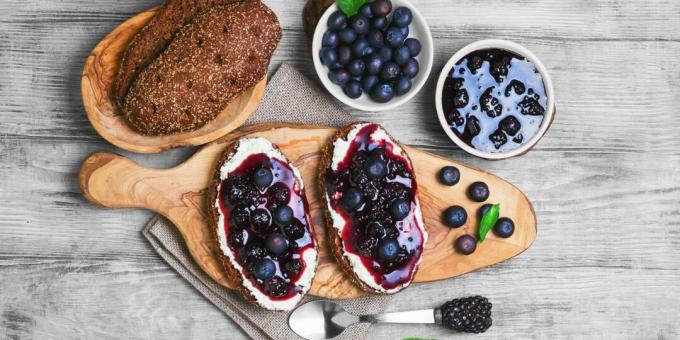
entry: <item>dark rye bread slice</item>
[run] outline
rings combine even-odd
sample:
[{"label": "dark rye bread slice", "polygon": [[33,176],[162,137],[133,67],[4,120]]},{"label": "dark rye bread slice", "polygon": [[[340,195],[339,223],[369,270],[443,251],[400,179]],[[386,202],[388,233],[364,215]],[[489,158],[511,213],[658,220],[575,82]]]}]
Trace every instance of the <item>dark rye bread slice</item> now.
[{"label": "dark rye bread slice", "polygon": [[151,21],[137,33],[128,46],[122,59],[116,83],[112,89],[111,97],[120,108],[123,99],[132,81],[136,78],[137,74],[155,59],[161,52],[165,50],[175,36],[179,29],[188,24],[195,15],[215,5],[226,5],[239,0],[170,0],[163,5]]},{"label": "dark rye bread slice", "polygon": [[276,15],[258,0],[250,0],[226,5],[214,6],[196,15],[191,22],[180,29],[166,49],[141,72],[131,84],[122,102],[122,113],[132,129],[144,135],[164,135],[198,129],[216,117],[233,99],[258,82],[265,76],[272,55],[281,37],[281,29]]},{"label": "dark rye bread slice", "polygon": [[[366,122],[355,122],[338,130],[334,136],[328,141],[321,151],[321,157],[319,165],[319,171],[318,180],[320,188],[320,193],[323,198],[322,209],[324,213],[324,219],[329,243],[329,247],[337,262],[345,273],[351,279],[353,283],[366,292],[379,295],[389,295],[396,292],[386,292],[380,291],[369,285],[359,278],[345,254],[343,240],[339,235],[334,225],[334,219],[331,214],[329,201],[330,199],[327,194],[326,177],[326,172],[331,166],[334,150],[334,144],[336,140],[347,138],[348,135],[357,125],[374,124]],[[386,133],[388,139],[403,150],[405,148],[380,126],[378,127]],[[412,165],[412,162],[405,150],[403,155],[408,163]],[[411,281],[418,269],[416,264]],[[415,172],[412,172],[413,180],[416,181]],[[427,235],[423,225],[423,232]],[[405,286],[397,290],[397,291],[407,287]]]},{"label": "dark rye bread slice", "polygon": [[[228,146],[217,161],[212,179],[209,185],[209,189],[207,207],[210,217],[210,228],[214,243],[217,250],[217,256],[225,269],[229,278],[238,283],[237,288],[246,301],[270,310],[290,310],[294,305],[289,308],[282,308],[264,305],[254,296],[255,292],[247,287],[245,283],[246,279],[236,266],[241,264],[238,264],[233,261],[222,251],[218,233],[218,229],[223,227],[219,224],[219,209],[216,205],[219,193],[219,187],[222,182],[221,177],[221,167],[228,161],[234,157],[242,146],[242,141],[252,139],[252,138],[242,138]],[[318,261],[318,255],[317,242],[314,237],[313,227],[311,223],[312,220],[308,209],[305,212],[305,218],[308,222],[308,231],[312,239],[314,254],[314,263],[306,266],[304,271],[310,271],[312,279],[315,274]],[[302,180],[298,172],[294,177],[300,188],[302,201],[308,206],[308,205]],[[280,160],[286,162],[292,169],[293,165],[276,145],[267,141],[272,150],[281,154]],[[311,287],[311,280],[300,296],[296,298],[296,304],[304,297]],[[253,154],[257,153],[261,150],[257,150],[248,152]],[[255,139],[263,139],[265,138],[253,138]]]}]

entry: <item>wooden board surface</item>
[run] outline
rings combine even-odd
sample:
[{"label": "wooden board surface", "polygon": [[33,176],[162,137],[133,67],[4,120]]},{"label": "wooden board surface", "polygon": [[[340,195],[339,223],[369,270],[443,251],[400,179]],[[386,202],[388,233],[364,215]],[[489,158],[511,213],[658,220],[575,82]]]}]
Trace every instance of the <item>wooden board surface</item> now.
[{"label": "wooden board surface", "polygon": [[[377,113],[348,110],[357,118],[379,122],[404,143],[490,171],[517,185],[533,202],[540,224],[539,237],[527,252],[509,261],[453,279],[415,285],[396,295],[384,305],[390,311],[436,307],[442,300],[472,294],[486,295],[494,304],[494,326],[474,339],[680,339],[680,215],[680,133],[680,117],[675,110],[680,97],[680,3],[668,0],[630,1],[595,0],[589,1],[417,0],[416,5],[431,26],[435,46],[434,69],[441,68],[453,52],[475,40],[493,37],[513,40],[531,49],[550,69],[558,98],[559,116],[537,147],[524,156],[496,162],[477,159],[456,148],[441,131],[432,104],[431,82],[412,101],[392,111]],[[78,189],[77,175],[84,159],[95,151],[117,152],[150,168],[174,167],[196,151],[191,148],[179,148],[153,155],[132,154],[111,145],[92,128],[83,108],[80,89],[82,65],[96,44],[114,28],[133,15],[160,4],[162,0],[23,0],[0,2],[0,242],[0,339],[250,339],[242,329],[180,277],[151,247],[140,231],[154,213],[144,209],[104,209],[88,203]],[[270,66],[270,76],[283,63],[291,65],[319,86],[307,48],[301,16],[306,0],[263,0],[278,14],[285,34]],[[412,337],[453,340],[465,338],[440,327],[390,324],[372,326],[367,339],[385,340]]]},{"label": "wooden board surface", "polygon": [[[203,148],[181,165],[171,169],[151,169],[140,166],[126,158],[110,153],[96,153],[85,161],[80,173],[81,191],[90,202],[110,208],[140,207],[161,213],[177,226],[196,262],[214,279],[225,287],[234,288],[236,284],[230,281],[214,254],[217,250],[210,233],[206,206],[207,187],[214,172],[217,160],[228,144],[243,136],[262,136],[276,144],[300,171],[304,180],[316,237],[319,242],[319,265],[309,294],[336,299],[356,297],[364,294],[340,271],[327,247],[321,208],[322,202],[316,181],[321,148],[336,130],[330,128],[277,125],[259,125],[241,129]],[[406,147],[413,162],[419,186],[418,192],[429,237],[424,247],[423,260],[414,282],[426,282],[450,278],[506,260],[526,250],[535,241],[537,229],[536,219],[532,205],[521,191],[498,177],[417,149]],[[468,185],[475,181],[484,181],[489,185],[491,194],[487,202],[501,203],[501,216],[511,217],[516,225],[516,232],[508,239],[497,238],[491,233],[473,255],[465,256],[456,253],[453,247],[454,240],[464,233],[476,235],[478,222],[476,212],[482,204],[469,200],[465,194]],[[454,230],[441,224],[441,215],[444,209],[455,204],[465,207],[469,217],[465,226]],[[461,181],[454,188],[443,185],[436,180],[437,170],[450,163],[461,170]]]},{"label": "wooden board surface", "polygon": [[202,145],[214,140],[239,127],[256,109],[264,92],[267,80],[266,76],[254,86],[250,88],[230,102],[226,108],[211,121],[197,130],[162,136],[148,136],[140,134],[130,128],[121,115],[117,113],[111,100],[109,94],[116,78],[125,49],[138,31],[144,27],[148,21],[152,19],[156,13],[155,8],[139,14],[129,19],[109,33],[95,48],[87,59],[82,75],[81,91],[84,105],[88,118],[95,129],[104,139],[121,148],[130,151],[144,153],[156,153],[176,147]]}]

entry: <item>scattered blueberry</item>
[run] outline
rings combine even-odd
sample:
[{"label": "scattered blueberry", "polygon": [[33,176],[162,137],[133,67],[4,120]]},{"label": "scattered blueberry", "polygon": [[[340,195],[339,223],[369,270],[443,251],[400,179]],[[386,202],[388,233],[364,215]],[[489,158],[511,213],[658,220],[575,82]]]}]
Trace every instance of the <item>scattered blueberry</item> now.
[{"label": "scattered blueberry", "polygon": [[356,15],[351,18],[350,25],[350,26],[358,35],[362,35],[367,34],[370,28],[370,23],[368,19],[364,16],[362,15]]},{"label": "scattered blueberry", "polygon": [[263,167],[259,167],[253,174],[253,180],[256,186],[261,190],[263,190],[270,186],[273,181],[273,175],[270,169]]},{"label": "scattered blueberry", "polygon": [[360,207],[363,203],[363,198],[361,192],[357,189],[352,187],[344,191],[341,200],[341,204],[346,210],[351,211],[355,210]]},{"label": "scattered blueberry", "polygon": [[396,53],[394,55],[394,60],[397,64],[402,65],[406,64],[410,59],[411,55],[410,51],[408,47],[404,45],[403,45],[396,49]]},{"label": "scattered blueberry", "polygon": [[286,205],[278,207],[274,212],[273,219],[275,224],[281,226],[285,226],[289,225],[292,221],[294,217],[294,213],[292,208]]},{"label": "scattered blueberry", "polygon": [[493,230],[496,235],[503,238],[507,238],[511,236],[514,232],[514,223],[511,219],[506,217],[501,217],[503,218],[498,219],[497,223],[494,226]]},{"label": "scattered blueberry", "polygon": [[419,64],[417,60],[413,58],[411,58],[402,68],[402,73],[412,78],[413,78],[418,74],[419,70]]},{"label": "scattered blueberry", "polygon": [[401,220],[408,216],[410,212],[411,207],[409,202],[401,198],[397,198],[392,201],[389,205],[390,214],[397,220]]},{"label": "scattered blueberry", "polygon": [[384,17],[388,15],[392,10],[392,4],[390,0],[375,0],[371,5],[372,11],[375,16]]},{"label": "scattered blueberry", "polygon": [[391,261],[396,259],[400,248],[398,241],[396,239],[386,238],[378,242],[377,251],[377,255],[381,260],[386,261]]},{"label": "scattered blueberry", "polygon": [[353,29],[349,28],[343,28],[345,29],[340,30],[338,34],[339,38],[340,41],[345,44],[349,44],[353,43],[356,39],[357,38],[357,34]]},{"label": "scattered blueberry", "polygon": [[262,280],[267,280],[273,277],[276,271],[276,267],[273,261],[269,259],[262,259],[256,263],[253,268],[253,274],[258,278]]},{"label": "scattered blueberry", "polygon": [[339,37],[336,31],[328,31],[323,35],[322,42],[322,46],[325,47],[329,47],[334,48],[338,47],[339,43]]},{"label": "scattered blueberry", "polygon": [[468,255],[472,253],[476,250],[476,242],[475,238],[471,236],[466,234],[458,237],[455,243],[455,247],[457,251],[464,255]]},{"label": "scattered blueberry", "polygon": [[402,45],[405,39],[405,37],[400,29],[396,27],[391,27],[386,31],[385,40],[387,46],[394,48],[396,48]]},{"label": "scattered blueberry", "polygon": [[468,191],[469,198],[476,202],[482,202],[486,200],[489,196],[489,189],[487,185],[483,182],[478,182],[473,183],[469,186]]},{"label": "scattered blueberry", "polygon": [[481,219],[486,214],[493,205],[488,203],[481,206],[478,211],[478,217],[481,221]]},{"label": "scattered blueberry", "polygon": [[460,171],[456,167],[452,166],[444,166],[440,171],[438,176],[441,183],[446,184],[444,185],[452,186],[458,183],[460,179]]},{"label": "scattered blueberry", "polygon": [[345,28],[347,24],[347,16],[343,13],[340,11],[336,11],[329,16],[327,24],[329,29],[333,30],[337,30]]},{"label": "scattered blueberry", "polygon": [[365,163],[365,169],[369,177],[373,179],[381,179],[386,176],[388,171],[386,162],[378,157],[372,157]]},{"label": "scattered blueberry", "polygon": [[390,81],[395,79],[399,76],[400,70],[399,66],[396,63],[392,62],[387,62],[383,67],[380,74],[381,79],[386,81]]},{"label": "scattered blueberry", "polygon": [[375,86],[374,86],[371,92],[371,98],[375,101],[379,103],[385,103],[391,100],[394,96],[394,90],[390,84],[381,83]]},{"label": "scattered blueberry", "polygon": [[356,77],[357,77],[361,76],[364,72],[366,68],[366,66],[365,62],[361,59],[354,59],[347,65],[347,69],[351,76]]},{"label": "scattered blueberry", "polygon": [[341,86],[347,83],[350,79],[350,73],[343,69],[339,69],[341,70],[336,70],[329,72],[329,80],[335,84]]},{"label": "scattered blueberry", "polygon": [[270,234],[265,241],[265,245],[272,255],[277,256],[281,255],[281,254],[285,253],[288,248],[288,242],[286,238],[281,234],[276,232]]},{"label": "scattered blueberry", "polygon": [[382,30],[383,30],[388,26],[389,22],[387,18],[385,17],[374,17],[371,23],[371,27],[375,29]]},{"label": "scattered blueberry", "polygon": [[362,85],[359,81],[355,80],[350,80],[343,88],[344,93],[349,97],[353,99],[359,98],[361,96],[362,92]]},{"label": "scattered blueberry", "polygon": [[396,95],[399,96],[403,95],[410,91],[410,90],[412,86],[412,81],[410,77],[406,76],[403,76],[398,79],[396,87]]},{"label": "scattered blueberry", "polygon": [[369,31],[367,38],[370,46],[371,46],[378,49],[384,47],[384,36],[382,31],[376,29]]},{"label": "scattered blueberry", "polygon": [[409,49],[412,57],[415,57],[419,55],[421,51],[421,47],[420,41],[414,38],[407,38],[404,43]]},{"label": "scattered blueberry", "polygon": [[392,23],[392,24],[398,27],[407,27],[411,23],[413,18],[411,10],[405,7],[400,7],[396,9],[395,10],[393,14]]},{"label": "scattered blueberry", "polygon": [[445,225],[452,228],[457,228],[464,225],[467,220],[467,213],[464,208],[460,206],[455,205],[446,209],[443,213],[443,220]]}]

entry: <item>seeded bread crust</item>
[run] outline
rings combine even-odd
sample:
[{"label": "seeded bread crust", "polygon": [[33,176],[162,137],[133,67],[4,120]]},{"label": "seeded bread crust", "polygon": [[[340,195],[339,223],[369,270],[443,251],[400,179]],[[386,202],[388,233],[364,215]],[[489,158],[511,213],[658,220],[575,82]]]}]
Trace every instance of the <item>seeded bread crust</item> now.
[{"label": "seeded bread crust", "polygon": [[[281,28],[275,14],[258,0],[232,1],[202,1],[174,0],[161,10],[165,16],[153,19],[151,27],[162,27],[158,31],[144,28],[137,43],[133,42],[125,58],[116,88],[120,111],[132,129],[144,135],[164,135],[195,130],[212,120],[236,97],[261,80],[266,74],[269,63],[281,37]],[[196,14],[190,17],[176,12],[181,10]],[[175,30],[175,35],[170,34],[176,24],[188,22]],[[163,18],[171,23],[166,28]]]},{"label": "seeded bread crust", "polygon": [[[319,183],[324,202],[322,208],[324,213],[324,217],[329,244],[330,249],[334,256],[337,262],[353,283],[366,292],[379,295],[391,295],[407,287],[411,282],[417,271],[419,266],[414,269],[414,273],[408,285],[403,285],[399,290],[389,293],[377,290],[369,286],[358,277],[348,259],[344,256],[345,252],[342,239],[333,225],[334,220],[329,210],[331,200],[327,193],[326,182],[326,171],[330,168],[332,161],[335,141],[339,139],[346,139],[348,134],[356,125],[365,124],[373,124],[368,122],[357,122],[339,129],[336,133],[322,149],[319,171]],[[405,150],[403,146],[398,142],[385,130],[386,134],[393,143]],[[407,161],[413,170],[412,162],[407,153],[404,151]],[[414,171],[412,171],[413,179],[417,182]],[[385,129],[380,126],[381,129]]]},{"label": "seeded bread crust", "polygon": [[[234,266],[231,260],[221,251],[219,239],[217,231],[220,227],[218,221],[219,213],[215,204],[219,194],[217,189],[221,182],[220,175],[220,170],[223,164],[235,155],[240,145],[238,140],[227,147],[224,152],[217,161],[212,179],[210,183],[207,207],[211,218],[210,223],[210,228],[217,255],[219,259],[226,271],[229,278],[233,281],[238,281],[238,289],[244,298],[249,302],[264,308],[267,308],[259,304],[252,293],[244,284],[245,277]],[[309,223],[310,233],[314,237],[313,225],[311,223],[311,217],[308,211],[305,216]],[[285,156],[281,150],[276,145],[272,143],[273,148]],[[301,195],[306,205],[307,199],[303,189]],[[286,158],[282,160],[291,165],[289,160]],[[315,248],[319,244],[314,240]],[[296,180],[301,182],[301,177]],[[314,271],[316,274],[316,267]]]}]

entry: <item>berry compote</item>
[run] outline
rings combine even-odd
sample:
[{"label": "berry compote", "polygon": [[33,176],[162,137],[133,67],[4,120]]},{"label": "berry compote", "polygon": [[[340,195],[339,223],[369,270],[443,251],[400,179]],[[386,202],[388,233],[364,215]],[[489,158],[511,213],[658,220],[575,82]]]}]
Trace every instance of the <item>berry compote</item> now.
[{"label": "berry compote", "polygon": [[357,278],[374,290],[391,293],[400,290],[410,283],[419,263],[427,235],[424,229],[420,207],[416,193],[417,187],[412,166],[402,148],[377,124],[364,123],[355,125],[345,138],[335,140],[332,161],[325,173],[326,198],[334,220],[333,225],[343,241],[343,251]]},{"label": "berry compote", "polygon": [[216,207],[221,215],[219,228],[223,228],[232,261],[236,261],[244,278],[249,284],[274,302],[295,298],[301,298],[309,288],[316,264],[316,251],[310,223],[308,219],[308,206],[299,174],[283,159],[270,155],[280,153],[269,144],[272,148],[270,153],[252,153],[241,157],[240,163],[226,169],[230,164],[228,160],[221,170],[222,180],[218,188]]},{"label": "berry compote", "polygon": [[501,49],[484,49],[467,54],[451,69],[445,81],[442,96],[442,106],[447,123],[456,135],[473,148],[490,153],[512,151],[537,135],[543,121],[547,103],[547,99],[542,76],[531,61],[515,53]]}]

